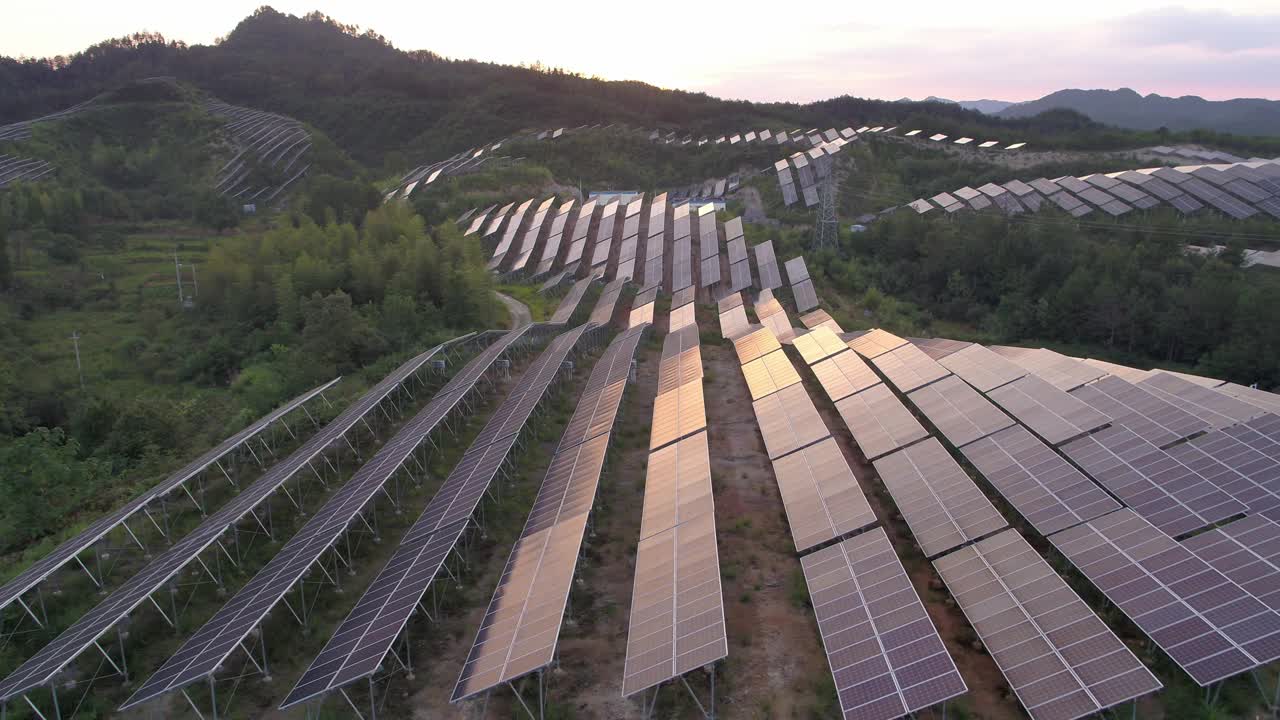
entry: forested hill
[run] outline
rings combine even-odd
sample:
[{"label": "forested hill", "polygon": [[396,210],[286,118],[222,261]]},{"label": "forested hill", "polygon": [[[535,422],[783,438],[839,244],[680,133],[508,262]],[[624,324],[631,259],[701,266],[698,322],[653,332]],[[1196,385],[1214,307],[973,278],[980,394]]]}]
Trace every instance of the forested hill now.
[{"label": "forested hill", "polygon": [[1163,127],[1174,131],[1209,128],[1223,132],[1252,135],[1280,135],[1280,101],[1260,99],[1236,99],[1224,101],[1211,101],[1195,96],[1173,98],[1154,94],[1143,96],[1131,89],[1124,88],[1117,90],[1061,90],[1034,101],[1012,105],[997,114],[1006,118],[1029,117],[1051,110],[1062,108],[1081,113],[1100,122],[1121,127],[1152,130]]},{"label": "forested hill", "polygon": [[290,115],[319,129],[363,164],[377,170],[403,169],[406,164],[441,157],[524,128],[604,122],[684,128],[692,132],[735,130],[756,125],[810,127],[857,122],[912,125],[945,133],[1017,138],[1037,145],[1094,149],[1129,147],[1164,139],[1108,128],[1071,111],[1056,111],[1032,118],[997,119],[952,104],[883,102],[846,96],[808,105],[766,104],[719,100],[704,94],[662,89],[637,82],[602,81],[544,68],[524,68],[465,60],[447,60],[427,51],[401,51],[373,32],[361,32],[317,13],[300,18],[263,8],[241,22],[224,40],[213,45],[187,47],[155,35],[141,34],[102,43],[72,57],[37,60],[0,59],[0,123],[23,120],[59,110],[130,81],[157,76],[173,76],[232,103]]}]

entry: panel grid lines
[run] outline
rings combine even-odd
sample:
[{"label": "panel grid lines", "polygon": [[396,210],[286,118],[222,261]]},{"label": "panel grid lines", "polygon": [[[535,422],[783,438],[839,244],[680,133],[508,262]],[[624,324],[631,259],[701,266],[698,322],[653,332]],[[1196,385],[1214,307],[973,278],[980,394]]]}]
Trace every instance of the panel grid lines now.
[{"label": "panel grid lines", "polygon": [[802,566],[843,716],[863,720],[890,720],[948,700],[965,692],[966,686],[897,557],[884,530],[879,528],[802,558]]},{"label": "panel grid lines", "polygon": [[935,561],[935,567],[1032,718],[1036,720],[1071,720],[1099,712],[1161,688],[1161,684],[1152,674],[1015,530],[1011,529]]}]

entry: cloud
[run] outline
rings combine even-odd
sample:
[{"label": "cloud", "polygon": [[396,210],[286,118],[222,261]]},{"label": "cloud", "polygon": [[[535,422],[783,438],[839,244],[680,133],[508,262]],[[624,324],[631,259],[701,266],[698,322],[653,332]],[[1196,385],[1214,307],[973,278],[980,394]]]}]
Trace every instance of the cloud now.
[{"label": "cloud", "polygon": [[1280,66],[1280,17],[1191,11],[1174,8],[1079,25],[1001,27],[927,28],[906,35],[870,37],[855,31],[827,36],[820,46],[794,56],[746,65],[738,57],[730,70],[707,74],[701,89],[716,95],[757,100],[812,100],[843,94],[890,99],[936,95],[957,99],[992,98],[1027,101],[1062,88],[1134,88],[1140,92],[1173,95],[1196,94],[1213,100],[1234,97],[1277,97],[1275,68]]},{"label": "cloud", "polygon": [[1178,6],[1135,14],[1123,19],[1117,26],[1115,34],[1117,39],[1147,46],[1182,46],[1203,48],[1210,51],[1231,53],[1251,50],[1274,49],[1280,39],[1280,14],[1235,14],[1220,10],[1189,10]]}]

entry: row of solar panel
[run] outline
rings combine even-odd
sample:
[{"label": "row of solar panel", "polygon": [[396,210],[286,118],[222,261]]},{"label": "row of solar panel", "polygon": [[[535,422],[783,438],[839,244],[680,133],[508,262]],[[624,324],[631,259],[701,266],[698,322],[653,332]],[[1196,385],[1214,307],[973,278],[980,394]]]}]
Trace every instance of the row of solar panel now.
[{"label": "row of solar panel", "polygon": [[593,369],[591,378],[547,471],[524,529],[512,551],[452,695],[456,703],[543,668],[553,661],[574,572],[605,459],[608,443],[634,352],[647,326],[635,326],[616,337]]},{"label": "row of solar panel", "polygon": [[[934,557],[937,570],[1030,715],[1036,718],[1074,718],[1092,714],[1160,688],[1159,682],[1047,564],[1006,521],[937,439],[928,437],[876,459],[873,464],[926,557]],[[955,445],[982,450],[984,438],[1002,429],[1020,451],[1030,450],[1036,457],[1026,461],[1049,477],[1060,478],[1070,466],[1029,434],[915,345],[882,331],[872,331],[850,341],[849,345],[863,355]],[[1042,488],[1027,488],[1026,477],[1011,478],[1007,473],[991,480],[998,487],[1010,487],[1009,480],[1023,480],[1023,493],[1011,501],[1020,509],[1032,506],[1044,511]],[[997,461],[1001,448],[995,452],[966,454],[984,472],[1009,469]],[[912,431],[905,440],[928,434],[911,418]],[[903,408],[895,396],[887,394],[884,403],[898,411]],[[824,318],[814,316],[815,325],[828,333]],[[1092,497],[1110,499],[1095,485]],[[869,388],[851,397],[867,396]],[[1115,510],[1113,503],[1098,510]]]},{"label": "row of solar panel", "polygon": [[[48,684],[72,661],[90,647],[104,633],[119,622],[203,552],[217,542],[227,530],[253,511],[299,472],[334,444],[445,346],[439,346],[406,362],[345,410],[285,459],[276,464],[193,530],[160,555],[13,672],[0,683],[0,700],[9,700]],[[512,343],[527,332],[527,327],[515,334]],[[480,354],[487,357],[490,349],[503,343],[499,341]]]},{"label": "row of solar panel", "polygon": [[1066,176],[1055,179],[1038,178],[1029,182],[1014,180],[1003,184],[989,183],[976,189],[969,187],[912,202],[909,206],[921,215],[939,209],[949,213],[964,209],[982,210],[995,205],[1008,215],[1040,210],[1049,201],[1074,217],[1082,217],[1098,209],[1115,218],[1137,209],[1150,209],[1166,202],[1184,214],[1196,212],[1207,204],[1236,219],[1244,219],[1263,212],[1280,219],[1280,162],[1260,159],[1229,164],[1150,168],[1076,177]]},{"label": "row of solar panel", "polygon": [[[1124,508],[1021,426],[1006,427],[978,440],[953,439],[962,452],[1036,529],[1046,536],[1198,683],[1206,685],[1273,661],[1280,652],[1280,617],[1257,590],[1280,571],[1266,559],[1279,550],[1280,527],[1263,515],[1251,515],[1178,544],[1173,537],[1253,510],[1229,495],[1250,485],[1239,468],[1222,461],[1212,472],[1197,475],[1189,458],[1195,456],[1203,470],[1212,459],[1196,447],[1206,438],[1221,447],[1227,434],[1178,443],[1167,452],[1140,435],[1173,442],[1204,430],[1208,423],[1183,409],[1203,409],[1218,416],[1232,402],[1229,396],[1210,397],[1206,387],[1165,373],[1155,373],[1135,384],[1105,373],[1088,384],[1080,384],[1099,374],[1096,367],[1047,352],[1005,348],[1003,355],[974,345],[939,353],[939,360],[992,397],[1031,378],[1043,385],[1034,394],[1044,400],[1073,387],[1072,395],[1111,413],[1111,427],[1063,445],[1062,450],[1130,507]],[[1263,446],[1280,447],[1265,432],[1274,416],[1260,415],[1232,428]],[[1160,386],[1167,397],[1182,399],[1182,409],[1151,391]],[[916,403],[932,421],[941,416],[926,403]],[[988,432],[1008,423],[1008,418],[985,425]],[[998,412],[993,406],[981,409],[988,416]],[[1239,452],[1226,452],[1224,457],[1239,459]],[[1259,497],[1256,483],[1247,493]],[[1017,368],[1007,357],[1026,365]],[[1111,667],[1110,677],[1122,675]]]},{"label": "row of solar panel", "polygon": [[[776,337],[768,319],[764,327],[737,337],[735,344],[774,470],[797,550],[803,552],[820,548],[802,558],[803,571],[844,717],[895,718],[937,705],[968,690],[882,528],[875,528],[834,544],[829,543],[874,525],[878,521],[836,441],[832,438]],[[795,336],[792,344],[827,388],[830,369],[839,374],[849,359],[861,362],[828,327]],[[757,302],[757,314],[763,318],[779,318],[790,329],[784,313],[770,301],[766,310]],[[741,306],[732,301],[722,304],[722,318]],[[797,277],[801,271],[792,264],[788,274]]]}]

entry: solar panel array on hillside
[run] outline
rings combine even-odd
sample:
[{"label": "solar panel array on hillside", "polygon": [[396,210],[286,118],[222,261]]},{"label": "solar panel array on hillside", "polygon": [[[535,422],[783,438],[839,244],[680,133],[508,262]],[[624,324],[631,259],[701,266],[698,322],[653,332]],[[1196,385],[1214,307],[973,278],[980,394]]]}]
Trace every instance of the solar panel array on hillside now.
[{"label": "solar panel array on hillside", "polygon": [[1162,688],[1161,683],[1016,531],[1011,529],[934,561],[935,567],[1030,716],[1036,720],[1069,720],[1092,715]]},{"label": "solar panel array on hillside", "polygon": [[[560,370],[565,356],[573,344],[567,337],[544,352],[527,370],[456,465],[412,527],[406,533],[396,551],[281,706],[288,707],[373,674],[378,669],[417,608],[419,600],[434,581],[490,487],[506,463],[521,431]],[[561,442],[561,449],[607,433],[613,422],[629,370],[630,356],[620,352],[606,353],[596,365]]]},{"label": "solar panel array on hillside", "polygon": [[165,497],[212,466],[222,467],[221,462],[272,425],[336,384],[341,378],[336,378],[293,399],[230,437],[113,512],[99,519],[24,570],[0,588],[0,608],[6,607],[47,578],[59,568],[103,538],[114,528],[126,522],[133,515],[154,501]]},{"label": "solar panel array on hillside", "polygon": [[1131,510],[1124,508],[1051,536],[1049,541],[1199,685],[1206,686],[1280,659],[1280,615]]},{"label": "solar panel array on hillside", "polygon": [[[553,456],[525,526],[510,556],[452,695],[454,703],[541,669],[553,661],[569,592],[608,447],[612,422],[597,425],[598,435],[570,445],[576,438],[562,438],[561,446]],[[604,389],[624,380],[645,326],[630,329],[616,337],[592,371],[606,377],[595,385]],[[606,414],[612,417],[616,412],[616,405]],[[593,396],[586,396],[587,405],[593,404]]]},{"label": "solar panel array on hillside", "polygon": [[[341,438],[444,346],[438,346],[403,364],[319,431],[285,459],[275,465],[192,531],[161,554],[8,676],[0,684],[0,700],[8,700],[48,684],[69,663],[90,647],[104,633],[119,622],[221,537],[226,531],[260,504],[330,446]],[[514,333],[518,338],[527,331],[527,326]]]},{"label": "solar panel array on hillside", "polygon": [[534,275],[538,277],[551,271],[560,252],[560,248],[565,245],[569,229],[567,224],[576,199],[570,198],[560,205],[554,217]]},{"label": "solar panel array on hillside", "polygon": [[555,200],[554,196],[546,199],[539,205],[532,220],[522,236],[520,244],[516,252],[516,256],[510,267],[510,272],[518,272],[524,270],[535,249],[544,226],[547,222],[548,213]]},{"label": "solar panel array on hillside", "polygon": [[[414,451],[451,414],[459,395],[469,393],[478,377],[473,371],[454,376],[471,379],[453,390],[442,390],[337,491],[258,573],[133,694],[122,708],[133,706],[180,688],[215,672],[309,569],[346,531],[357,515],[392,476],[401,469]],[[561,361],[585,331],[585,326],[558,337],[548,348],[550,374],[559,370]],[[507,435],[514,435],[528,418],[514,413],[504,419],[503,433],[495,433],[494,442]],[[533,410],[522,396],[519,407]],[[477,359],[483,365],[486,353]]]},{"label": "solar panel array on hillside", "polygon": [[504,261],[512,246],[515,237],[522,224],[526,213],[535,199],[530,198],[519,205],[507,221],[501,238],[495,248],[494,253],[486,268],[496,270]]},{"label": "solar panel array on hillside", "polygon": [[593,238],[592,252],[589,265],[593,268],[598,268],[608,262],[610,256],[619,206],[619,202],[615,200],[606,204],[602,209]]},{"label": "solar panel array on hillside", "polygon": [[1175,168],[1161,167],[1054,179],[1038,178],[1027,183],[1015,179],[1004,184],[988,183],[981,202],[961,190],[936,195],[928,200],[918,199],[905,206],[923,215],[938,207],[949,213],[964,208],[983,209],[993,204],[1007,214],[1039,209],[1047,199],[1073,217],[1082,217],[1096,209],[1117,218],[1136,209],[1147,210],[1166,203],[1185,214],[1195,213],[1207,204],[1235,219],[1245,219],[1262,211],[1280,219],[1280,192],[1270,183],[1267,171],[1280,167],[1280,160],[1247,161],[1237,161],[1215,166],[1194,165]]}]

